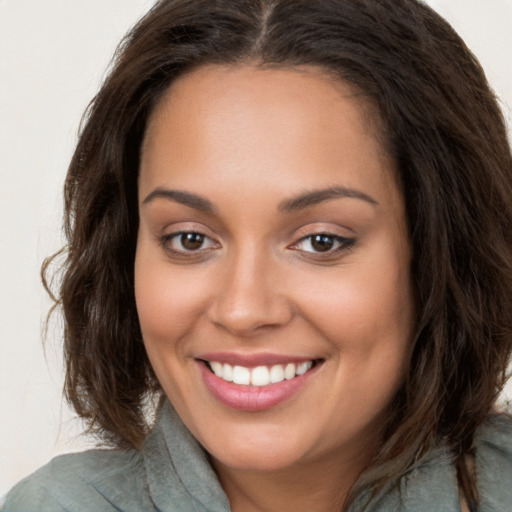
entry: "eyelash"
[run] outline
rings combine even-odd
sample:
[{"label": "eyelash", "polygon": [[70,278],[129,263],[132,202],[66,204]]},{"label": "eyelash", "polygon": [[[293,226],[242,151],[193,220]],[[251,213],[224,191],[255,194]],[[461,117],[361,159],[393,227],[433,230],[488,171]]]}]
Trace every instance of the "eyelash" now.
[{"label": "eyelash", "polygon": [[[218,246],[212,239],[203,233],[196,231],[181,231],[174,233],[161,236],[159,240],[161,245],[164,249],[166,251],[177,257],[186,258],[197,256],[201,253],[212,250]],[[180,249],[176,249],[172,247],[173,241],[183,239],[184,236],[195,236],[202,237],[202,241],[201,246],[196,249],[188,249],[184,248]],[[204,248],[202,247],[205,240],[210,241],[212,247]],[[183,240],[181,240],[182,245]]]},{"label": "eyelash", "polygon": [[[160,236],[159,241],[164,250],[175,257],[184,259],[198,257],[219,247],[219,244],[203,233],[196,231],[182,231]],[[319,259],[331,257],[345,251],[351,250],[356,242],[355,239],[344,237],[326,232],[319,232],[310,234],[301,238],[296,242],[287,247],[290,249],[299,251],[308,257],[314,257]],[[309,245],[314,249],[313,245],[315,237],[322,237],[331,241],[337,247],[328,249],[324,251],[306,250],[298,247],[305,242],[309,240]],[[196,236],[202,238],[200,246],[195,249],[189,249],[183,248],[177,249],[172,247],[172,243],[176,240],[183,246],[183,236],[191,237]],[[210,247],[203,247],[205,241],[209,241]]]},{"label": "eyelash", "polygon": [[329,248],[324,251],[306,250],[302,249],[302,252],[319,256],[325,255],[326,256],[330,256],[352,249],[355,243],[355,239],[344,237],[326,232],[322,232],[318,233],[314,233],[303,237],[295,243],[290,246],[291,249],[300,250],[298,246],[302,243],[308,241],[310,246],[313,247],[314,239],[317,237],[331,240],[333,244],[337,244],[337,248]]}]

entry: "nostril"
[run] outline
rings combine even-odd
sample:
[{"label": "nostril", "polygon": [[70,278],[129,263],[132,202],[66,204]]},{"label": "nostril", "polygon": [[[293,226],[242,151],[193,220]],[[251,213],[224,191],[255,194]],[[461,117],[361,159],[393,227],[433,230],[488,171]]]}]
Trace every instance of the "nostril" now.
[{"label": "nostril", "polygon": [[275,304],[277,302],[270,300],[259,303],[256,301],[248,302],[234,302],[219,300],[216,304],[212,305],[208,313],[208,317],[211,322],[224,329],[235,334],[244,336],[257,332],[261,332],[262,329],[279,327],[289,322],[292,316],[291,311],[287,306]]},{"label": "nostril", "polygon": [[211,301],[207,314],[210,321],[218,326],[238,335],[246,336],[265,328],[277,327],[287,324],[293,316],[292,308],[288,300],[283,296],[272,286],[268,283],[263,283],[261,277],[258,283],[252,278],[241,278],[241,282],[236,283],[228,282]]}]

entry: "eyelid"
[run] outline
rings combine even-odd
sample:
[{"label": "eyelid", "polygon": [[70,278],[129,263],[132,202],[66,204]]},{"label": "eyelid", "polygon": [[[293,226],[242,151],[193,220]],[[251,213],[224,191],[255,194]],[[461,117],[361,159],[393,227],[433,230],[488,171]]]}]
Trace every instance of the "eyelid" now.
[{"label": "eyelid", "polygon": [[157,239],[169,239],[174,236],[189,233],[197,233],[214,240],[218,238],[215,232],[209,227],[202,222],[190,221],[183,220],[185,221],[179,221],[163,224],[159,226],[155,226],[154,235]]},{"label": "eyelid", "polygon": [[[217,239],[206,226],[184,222],[168,226],[161,232],[155,235],[157,242],[168,257],[177,261],[190,262],[202,261],[209,257],[211,253],[222,246]],[[202,245],[196,249],[187,249],[181,245],[180,237],[189,234],[194,234],[201,235],[204,241]]]},{"label": "eyelid", "polygon": [[[165,235],[161,237],[164,242],[170,242],[174,240],[178,240],[184,235],[199,235],[203,237],[205,241],[209,241],[210,243],[209,245],[215,246],[216,244],[212,238],[205,234],[201,232],[197,231],[186,230],[182,231],[175,232]],[[184,252],[195,252],[192,250],[184,249],[183,253]],[[201,247],[198,251],[203,249]]]},{"label": "eyelid", "polygon": [[[357,241],[357,235],[354,229],[338,222],[322,221],[305,223],[295,230],[291,238],[295,241],[286,247],[294,252],[302,259],[309,261],[320,263],[333,263],[343,258],[349,252],[353,249]],[[321,235],[326,236],[333,239],[332,247],[322,246],[327,250],[318,250],[312,245],[315,236]]]},{"label": "eyelid", "polygon": [[[355,238],[350,238],[335,234],[323,231],[325,232],[312,233],[302,237],[288,247],[292,249],[299,250],[303,252],[318,255],[325,255],[325,256],[334,254],[346,249],[350,248],[355,242]],[[337,247],[323,251],[308,250],[299,248],[299,244],[309,241],[310,245],[315,236],[324,236],[333,239],[335,244],[337,244]]]}]

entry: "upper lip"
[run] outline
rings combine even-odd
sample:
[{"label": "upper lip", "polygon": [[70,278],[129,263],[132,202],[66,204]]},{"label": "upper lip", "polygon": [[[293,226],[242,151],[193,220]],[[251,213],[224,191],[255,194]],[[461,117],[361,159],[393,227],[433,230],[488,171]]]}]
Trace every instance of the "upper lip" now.
[{"label": "upper lip", "polygon": [[210,353],[204,353],[195,358],[209,362],[213,361],[246,367],[250,368],[260,366],[271,366],[280,364],[297,363],[312,361],[319,359],[318,357],[308,357],[270,353],[258,353],[248,354],[228,352],[214,352]]}]

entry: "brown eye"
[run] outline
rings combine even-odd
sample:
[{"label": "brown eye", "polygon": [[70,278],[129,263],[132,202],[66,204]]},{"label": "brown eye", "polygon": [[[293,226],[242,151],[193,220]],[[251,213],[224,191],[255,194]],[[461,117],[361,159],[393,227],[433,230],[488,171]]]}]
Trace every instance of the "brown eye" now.
[{"label": "brown eye", "polygon": [[323,234],[318,234],[320,235],[315,235],[311,237],[311,246],[315,251],[320,252],[326,252],[332,249],[335,244],[335,237],[329,235]]},{"label": "brown eye", "polygon": [[202,261],[210,255],[212,251],[220,248],[220,244],[205,234],[193,231],[181,231],[161,236],[159,242],[162,247],[169,257],[184,261],[188,261],[193,262],[198,261],[198,257]]},{"label": "brown eye", "polygon": [[205,235],[198,233],[183,233],[180,237],[180,242],[182,247],[186,250],[192,251],[200,249],[203,245],[205,240]]},{"label": "brown eye", "polygon": [[316,233],[304,237],[290,247],[294,249],[306,253],[315,254],[319,255],[323,254],[327,256],[336,254],[349,249],[355,244],[355,239],[347,238],[341,236],[327,233]]}]

